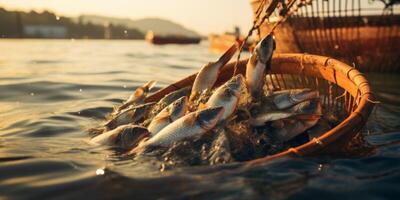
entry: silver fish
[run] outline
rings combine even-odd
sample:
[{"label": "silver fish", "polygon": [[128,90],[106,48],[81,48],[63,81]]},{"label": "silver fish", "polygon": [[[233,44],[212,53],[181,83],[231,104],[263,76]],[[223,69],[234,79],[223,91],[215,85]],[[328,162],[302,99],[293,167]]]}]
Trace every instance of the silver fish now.
[{"label": "silver fish", "polygon": [[188,102],[187,97],[184,96],[175,101],[165,108],[158,114],[154,117],[148,127],[148,129],[151,133],[151,137],[155,135],[165,127],[169,124],[183,116],[187,112],[188,108]]},{"label": "silver fish", "polygon": [[241,91],[245,86],[245,82],[244,77],[240,74],[238,74],[223,85],[218,88],[210,97],[206,104],[205,103],[206,107],[216,107],[220,106],[224,107],[224,112],[221,118],[220,119],[221,121],[226,119],[233,114],[234,111],[236,110],[239,99],[240,93],[241,95]]},{"label": "silver fish", "polygon": [[305,89],[297,89],[283,90],[275,92],[270,96],[273,100],[274,105],[279,109],[285,109],[290,107],[301,102],[319,97],[319,92],[315,90],[312,90],[308,88],[303,88]]},{"label": "silver fish", "polygon": [[133,150],[132,153],[139,153],[143,151],[147,147],[152,147],[157,146],[168,147],[173,143],[180,140],[190,137],[203,134],[215,127],[223,113],[223,107],[214,107],[190,113],[168,125],[157,134],[153,137],[146,141],[141,143],[138,147]]},{"label": "silver fish", "polygon": [[275,42],[273,34],[269,34],[260,41],[255,48],[247,64],[246,69],[246,80],[247,86],[252,96],[256,98],[260,97],[263,93],[263,88],[265,80],[266,69],[270,69],[271,61],[273,53],[275,49]]},{"label": "silver fish", "polygon": [[191,91],[191,87],[189,86],[187,87],[185,87],[172,92],[166,95],[161,99],[159,100],[152,110],[150,114],[149,118],[152,118],[160,112],[166,107],[178,99],[185,96],[189,96]]},{"label": "silver fish", "polygon": [[304,132],[308,129],[314,126],[322,116],[322,110],[321,105],[319,99],[311,99],[313,100],[303,102],[298,105],[295,109],[297,114],[289,118],[282,119],[283,125],[279,128],[273,129],[271,133],[273,135],[280,141],[287,141],[293,138],[299,134]]},{"label": "silver fish", "polygon": [[123,125],[113,129],[115,130],[108,131],[93,138],[91,140],[92,143],[100,144],[105,145],[115,145],[125,149],[130,149],[136,146],[140,140],[141,140],[145,137],[149,136],[149,132],[145,127],[134,125]]},{"label": "silver fish", "polygon": [[170,93],[166,95],[161,99],[160,99],[159,103],[161,103],[165,105],[169,105],[178,99],[182,97],[187,96],[189,95],[191,91],[191,87],[189,86],[182,88]]},{"label": "silver fish", "polygon": [[109,130],[113,129],[118,126],[130,123],[135,123],[143,118],[148,111],[155,103],[156,102],[150,102],[152,103],[148,103],[136,106],[133,106],[124,110],[123,110],[118,114],[104,124]]},{"label": "silver fish", "polygon": [[197,98],[197,96],[201,93],[206,90],[211,90],[217,80],[218,76],[219,73],[221,69],[232,57],[235,53],[238,48],[238,43],[236,43],[230,47],[219,59],[219,60],[215,62],[211,62],[202,67],[198,74],[197,75],[194,81],[191,93],[189,100],[192,101]]},{"label": "silver fish", "polygon": [[122,104],[121,106],[116,109],[116,113],[117,113],[127,108],[132,105],[143,104],[144,102],[144,100],[149,92],[154,86],[157,83],[154,81],[150,81],[145,84],[139,87],[135,90],[133,94],[131,94],[127,101]]},{"label": "silver fish", "polygon": [[[278,106],[279,105],[283,107],[284,104],[290,105],[292,107],[286,109],[280,110],[273,109],[269,106],[264,105],[258,109],[257,113],[252,116],[249,122],[252,126],[262,126],[267,122],[274,121],[291,117],[296,115],[303,114],[315,114],[317,107],[320,111],[321,110],[320,106],[312,104],[318,102],[317,95],[313,95],[315,91],[307,92],[302,92],[302,95],[298,96],[299,98],[295,100],[288,100],[287,95],[291,93],[285,91],[285,98],[280,98],[283,100],[278,102]],[[308,99],[313,96],[312,100]],[[295,106],[291,104],[297,103]],[[284,107],[289,107],[285,105]],[[319,112],[316,114],[320,114]]]},{"label": "silver fish", "polygon": [[277,110],[278,111],[272,111],[264,113],[260,113],[256,115],[253,117],[251,117],[249,121],[250,125],[255,126],[261,126],[265,125],[265,123],[272,121],[274,121],[291,117],[295,115],[295,113],[293,113],[285,111],[281,111]]}]

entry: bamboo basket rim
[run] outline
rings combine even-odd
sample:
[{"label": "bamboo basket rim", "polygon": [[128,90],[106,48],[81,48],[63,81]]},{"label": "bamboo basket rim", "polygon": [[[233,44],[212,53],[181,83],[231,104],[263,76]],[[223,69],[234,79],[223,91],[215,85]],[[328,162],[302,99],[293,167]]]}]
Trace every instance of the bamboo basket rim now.
[{"label": "bamboo basket rim", "polygon": [[[330,147],[336,142],[344,137],[353,136],[363,127],[374,105],[373,100],[373,95],[369,84],[366,78],[356,69],[351,67],[344,63],[329,57],[308,54],[286,53],[278,53],[273,56],[270,74],[301,74],[324,79],[342,88],[355,98],[358,105],[356,109],[350,112],[348,116],[340,123],[336,126],[322,135],[304,144],[289,149],[280,153],[249,161],[246,163],[251,165],[263,163],[270,160],[287,156],[308,156],[317,154],[319,150]],[[145,99],[146,102],[157,101],[167,94],[181,88],[192,85],[197,73],[196,73],[159,90]],[[217,86],[228,80],[232,75],[235,63],[228,63],[221,71],[215,86]],[[238,62],[238,73],[245,73],[247,58]]]}]

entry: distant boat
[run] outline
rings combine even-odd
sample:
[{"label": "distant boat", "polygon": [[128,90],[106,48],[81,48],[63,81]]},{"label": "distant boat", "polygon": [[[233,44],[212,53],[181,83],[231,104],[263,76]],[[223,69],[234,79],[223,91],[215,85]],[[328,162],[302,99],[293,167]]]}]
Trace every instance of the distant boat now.
[{"label": "distant boat", "polygon": [[[235,33],[229,33],[229,32],[222,34],[211,34],[208,36],[209,46],[210,51],[218,53],[223,52],[230,48],[231,45],[237,41],[243,41],[244,37],[240,35],[240,31],[238,27],[235,28]],[[251,44],[251,42],[247,41],[243,48],[243,51],[249,51]]]},{"label": "distant boat", "polygon": [[159,45],[170,44],[198,44],[201,40],[201,38],[199,37],[192,37],[176,35],[155,35],[153,31],[148,31],[145,37],[145,39],[149,42],[153,44]]}]

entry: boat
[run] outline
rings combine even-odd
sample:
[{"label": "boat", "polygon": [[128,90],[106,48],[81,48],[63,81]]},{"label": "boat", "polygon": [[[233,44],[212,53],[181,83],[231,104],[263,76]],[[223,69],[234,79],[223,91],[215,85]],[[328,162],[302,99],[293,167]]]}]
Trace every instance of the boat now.
[{"label": "boat", "polygon": [[[210,51],[216,53],[220,53],[224,52],[228,49],[229,49],[231,45],[238,41],[243,42],[244,40],[244,36],[240,34],[240,29],[237,27],[235,27],[235,31],[234,33],[228,32],[221,34],[211,34],[208,36],[209,48]],[[243,51],[249,51],[252,44],[252,42],[247,40],[243,47]]]},{"label": "boat", "polygon": [[149,31],[146,33],[145,40],[149,42],[156,45],[175,44],[196,44],[200,43],[201,39],[200,37],[193,37],[177,35],[156,35],[153,31]]},{"label": "boat", "polygon": [[[308,156],[344,152],[350,145],[353,140],[365,124],[374,106],[372,93],[368,82],[360,72],[344,63],[328,57],[305,54],[280,54],[278,53],[273,56],[270,74],[267,75],[267,82],[274,87],[272,89],[277,90],[309,87],[319,91],[321,95],[321,102],[326,110],[324,112],[332,112],[339,111],[347,113],[344,117],[340,119],[341,122],[335,127],[318,137],[314,138],[310,141],[277,154],[259,158],[251,161],[247,161],[247,165],[256,165],[264,163],[273,159],[289,156],[295,157],[302,156]],[[182,88],[192,85],[197,74],[193,74],[185,78],[159,90],[145,99],[146,102],[156,102],[169,93]],[[224,66],[220,73],[215,88],[232,78],[235,66],[237,66],[237,72],[244,75],[248,58],[235,63],[230,63]]]},{"label": "boat", "polygon": [[[399,4],[392,5],[388,5],[383,1],[373,1],[367,2],[356,0],[338,0],[334,1],[318,0],[312,0],[305,5],[301,5],[294,14],[288,17],[286,21],[279,25],[274,31],[277,43],[277,52],[302,52],[333,57],[352,65],[364,72],[399,72],[400,68],[400,55],[398,48],[400,45],[400,13]],[[265,23],[260,27],[261,37],[269,33],[274,24],[277,20],[277,15],[270,16],[270,23]],[[256,12],[261,4],[264,0],[250,0],[253,11],[253,18],[256,18]],[[274,0],[265,0],[271,3]]]}]

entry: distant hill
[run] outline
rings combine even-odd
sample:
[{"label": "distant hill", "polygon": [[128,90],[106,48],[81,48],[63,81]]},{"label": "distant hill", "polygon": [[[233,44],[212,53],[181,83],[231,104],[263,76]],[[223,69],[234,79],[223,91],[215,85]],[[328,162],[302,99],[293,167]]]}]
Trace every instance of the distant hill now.
[{"label": "distant hill", "polygon": [[102,25],[107,22],[116,25],[127,26],[125,27],[136,29],[144,33],[145,33],[149,30],[151,30],[157,34],[164,35],[169,35],[173,34],[173,35],[196,36],[200,36],[198,33],[183,26],[174,22],[168,20],[157,18],[147,18],[135,20],[130,19],[126,18],[117,18],[101,16],[93,15],[82,15],[77,19],[81,22],[86,23],[90,22],[94,24]]}]

